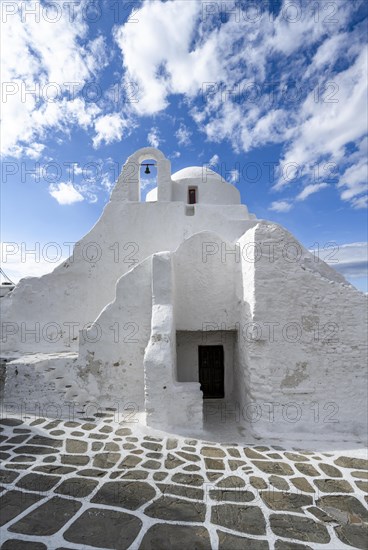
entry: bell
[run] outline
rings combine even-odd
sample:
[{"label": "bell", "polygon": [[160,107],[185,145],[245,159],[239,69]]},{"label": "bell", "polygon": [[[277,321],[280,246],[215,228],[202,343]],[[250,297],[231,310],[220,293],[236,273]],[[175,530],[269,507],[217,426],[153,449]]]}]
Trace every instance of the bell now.
[{"label": "bell", "polygon": [[150,174],[150,170],[148,165],[146,165],[146,168],[144,173],[146,174]]}]

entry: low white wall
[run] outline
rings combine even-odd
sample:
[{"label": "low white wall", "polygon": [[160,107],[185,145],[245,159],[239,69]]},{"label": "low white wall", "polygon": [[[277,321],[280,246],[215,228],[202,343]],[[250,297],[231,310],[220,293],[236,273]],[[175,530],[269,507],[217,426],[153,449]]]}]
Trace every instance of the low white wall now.
[{"label": "low white wall", "polygon": [[39,417],[74,418],[81,409],[75,389],[77,383],[76,366],[77,354],[67,353],[50,357],[50,355],[38,354],[20,357],[11,361],[6,364],[6,371],[4,393],[4,398],[1,404],[1,413],[5,418],[7,414],[20,414],[23,418],[32,413]]},{"label": "low white wall", "polygon": [[143,367],[144,351],[150,336],[151,318],[151,258],[136,266],[133,270],[121,277],[116,286],[116,298],[101,313],[89,330],[82,334],[80,339],[78,363],[80,383],[79,396],[80,400],[98,402],[108,406],[113,406],[117,403],[120,410],[125,408],[128,403],[132,403],[138,412],[144,409],[144,376]]},{"label": "low white wall", "polygon": [[202,395],[198,383],[179,383],[175,380],[176,364],[176,346],[175,315],[173,301],[173,286],[172,257],[170,253],[161,253],[152,256],[152,308],[151,335],[145,352],[144,361],[145,387],[145,408],[147,415],[147,425],[161,429],[174,429],[179,426],[190,426],[194,429],[201,429],[203,420]]}]

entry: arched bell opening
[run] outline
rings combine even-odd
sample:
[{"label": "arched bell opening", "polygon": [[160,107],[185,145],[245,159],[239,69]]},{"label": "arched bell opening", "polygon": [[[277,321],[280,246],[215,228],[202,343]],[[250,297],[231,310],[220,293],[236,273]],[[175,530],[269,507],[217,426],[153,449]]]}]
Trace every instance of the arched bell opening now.
[{"label": "arched bell opening", "polygon": [[140,195],[139,200],[144,203],[146,200],[147,193],[158,186],[158,170],[157,161],[154,159],[146,159],[140,164],[139,171],[139,185]]},{"label": "arched bell opening", "polygon": [[139,150],[129,157],[124,165],[116,186],[112,194],[112,200],[126,200],[136,202],[143,201],[150,189],[157,187],[157,200],[162,201],[171,201],[172,194],[171,181],[171,165],[169,160],[165,158],[162,152],[157,149],[151,147],[147,147]]}]

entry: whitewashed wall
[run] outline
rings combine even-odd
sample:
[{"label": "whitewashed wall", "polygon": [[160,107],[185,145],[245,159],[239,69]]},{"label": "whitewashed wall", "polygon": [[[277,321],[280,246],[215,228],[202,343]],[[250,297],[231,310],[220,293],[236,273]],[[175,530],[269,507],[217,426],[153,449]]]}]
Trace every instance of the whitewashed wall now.
[{"label": "whitewashed wall", "polygon": [[80,336],[78,364],[79,368],[79,398],[82,402],[93,401],[105,406],[113,406],[117,403],[120,411],[129,403],[133,403],[138,411],[142,411],[144,407],[144,382],[143,361],[145,348],[150,337],[151,323],[151,257],[137,266],[131,271],[120,278],[116,286],[116,295],[114,301],[105,307],[90,329]]},{"label": "whitewashed wall", "polygon": [[181,383],[176,380],[176,332],[175,328],[174,287],[172,256],[170,253],[162,253],[152,256],[152,307],[151,336],[145,352],[144,362],[145,384],[145,408],[147,415],[147,424],[157,428],[174,429],[180,426],[191,426],[195,429],[201,429],[203,422],[202,395],[199,383]]},{"label": "whitewashed wall", "polygon": [[237,279],[240,272],[240,263],[233,265],[225,259],[231,255],[235,245],[228,242],[217,234],[210,231],[203,231],[186,240],[174,255],[176,330],[212,330],[206,325],[219,325],[222,321],[230,331],[238,319]]},{"label": "whitewashed wall", "polygon": [[[243,280],[249,281],[243,292],[250,306],[252,325],[247,325],[249,317],[245,306],[239,337],[240,359],[245,369],[245,403],[244,416],[256,434],[266,436],[280,435],[290,437],[334,437],[365,437],[367,432],[367,397],[366,342],[367,298],[344,280],[341,275],[321,261],[316,262],[311,254],[303,248],[289,232],[275,224],[263,222],[250,231],[250,241],[257,244],[262,253],[259,259],[253,263],[254,271],[253,277],[249,277],[249,262],[243,260]],[[293,250],[302,256],[293,260]],[[241,242],[246,243],[245,235]],[[253,296],[250,288],[253,283]]]},{"label": "whitewashed wall", "polygon": [[[135,265],[154,253],[164,250],[174,251],[185,239],[196,233],[213,228],[229,241],[235,240],[249,227],[256,222],[247,218],[246,210],[242,210],[243,220],[236,205],[233,220],[229,211],[222,213],[212,206],[200,205],[194,216],[186,216],[186,206],[179,202],[174,203],[166,202],[147,203],[115,201],[106,206],[100,219],[90,232],[78,243],[72,257],[49,274],[39,278],[26,278],[20,281],[13,291],[2,299],[2,340],[3,352],[52,352],[77,350],[79,330],[95,320],[103,308],[114,299],[116,281]],[[88,260],[93,253],[97,256],[95,261]]]}]

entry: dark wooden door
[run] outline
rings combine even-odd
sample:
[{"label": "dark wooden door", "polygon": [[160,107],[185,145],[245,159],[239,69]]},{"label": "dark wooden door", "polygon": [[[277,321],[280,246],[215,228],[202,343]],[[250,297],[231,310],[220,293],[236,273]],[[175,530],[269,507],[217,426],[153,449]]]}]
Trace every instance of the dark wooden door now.
[{"label": "dark wooden door", "polygon": [[201,389],[203,392],[203,398],[207,399],[210,398],[224,398],[224,355],[223,346],[212,345],[214,346],[199,346],[198,352],[199,354],[199,381],[201,385]]},{"label": "dark wooden door", "polygon": [[188,193],[188,203],[191,204],[196,204],[196,189],[194,188],[189,188]]}]

